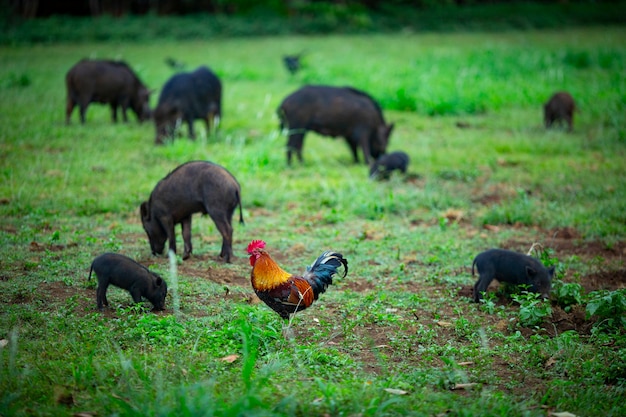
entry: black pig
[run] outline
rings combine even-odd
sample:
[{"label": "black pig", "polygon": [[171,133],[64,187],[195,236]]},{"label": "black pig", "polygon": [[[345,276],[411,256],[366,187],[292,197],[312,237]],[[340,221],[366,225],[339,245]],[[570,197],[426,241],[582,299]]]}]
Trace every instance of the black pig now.
[{"label": "black pig", "polygon": [[128,65],[123,61],[100,60],[91,60],[83,59],[71,68],[66,75],[67,100],[66,113],[66,124],[70,123],[71,115],[75,106],[79,106],[81,123],[85,124],[85,116],[88,105],[93,102],[111,104],[113,122],[117,122],[117,109],[121,106],[123,119],[127,123],[127,108],[131,108],[140,122],[150,118],[149,98],[150,92]]},{"label": "black pig", "polygon": [[545,298],[547,298],[551,289],[551,283],[554,273],[554,267],[548,269],[539,261],[531,256],[503,249],[490,249],[477,255],[472,264],[472,276],[474,276],[474,267],[475,265],[480,277],[474,286],[474,301],[479,302],[482,297],[482,292],[486,291],[490,283],[495,279],[501,282],[518,285],[525,284],[530,286],[530,291],[539,293]]},{"label": "black pig", "polygon": [[309,85],[301,88],[284,99],[277,111],[281,124],[281,129],[288,129],[287,163],[291,164],[292,152],[296,152],[298,158],[302,163],[302,150],[304,137],[307,131],[312,130],[322,135],[334,137],[343,135],[352,151],[355,163],[359,162],[357,150],[361,147],[365,160],[368,164],[381,155],[385,153],[393,126],[385,124],[381,108],[375,100],[366,93],[350,87],[338,87],[315,85]]},{"label": "black pig", "polygon": [[155,310],[163,310],[165,305],[165,300],[167,293],[167,284],[161,277],[147,268],[128,257],[119,254],[111,253],[105,253],[95,258],[92,262],[88,279],[90,279],[93,271],[95,272],[98,279],[97,296],[97,307],[100,310],[109,305],[106,295],[107,288],[111,284],[129,291],[135,303],[139,303],[143,297],[149,300],[153,305]]},{"label": "black pig", "polygon": [[167,137],[173,137],[176,128],[183,120],[188,126],[189,136],[193,139],[195,135],[193,127],[194,120],[199,119],[204,120],[208,134],[212,124],[217,128],[221,115],[222,86],[220,80],[207,66],[202,66],[192,72],[176,74],[167,81],[161,92],[157,107],[154,112],[154,118],[156,130],[155,144],[162,144]]},{"label": "black pig", "polygon": [[303,54],[304,53],[299,53],[301,54],[293,55],[287,55],[283,56],[283,62],[287,70],[293,75],[301,68],[301,64],[300,60]]},{"label": "black pig", "polygon": [[568,127],[568,131],[572,132],[573,126],[573,116],[575,109],[575,103],[573,97],[567,92],[556,92],[544,105],[544,117],[545,127],[549,128],[556,122],[560,123],[565,122]]},{"label": "black pig", "polygon": [[181,223],[184,246],[183,259],[187,259],[192,252],[191,235],[192,214],[196,213],[209,214],[223,238],[220,256],[230,263],[232,255],[232,215],[239,205],[240,223],[243,223],[239,184],[233,175],[224,168],[214,163],[202,161],[193,161],[181,165],[160,181],[153,190],[148,201],[143,202],[140,207],[142,224],[148,236],[153,254],[162,254],[165,242],[169,238],[169,249],[176,252],[175,225]]},{"label": "black pig", "polygon": [[406,173],[409,162],[409,156],[405,153],[401,151],[397,151],[380,156],[370,168],[370,179],[387,179],[390,177],[392,170],[398,170],[403,173]]}]

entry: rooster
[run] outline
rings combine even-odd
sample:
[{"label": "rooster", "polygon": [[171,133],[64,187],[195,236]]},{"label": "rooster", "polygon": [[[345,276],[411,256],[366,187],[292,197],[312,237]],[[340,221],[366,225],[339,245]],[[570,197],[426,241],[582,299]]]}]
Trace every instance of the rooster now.
[{"label": "rooster", "polygon": [[344,278],[348,273],[348,261],[339,253],[331,251],[325,251],[308,267],[302,276],[293,275],[285,271],[270,257],[269,253],[264,250],[266,243],[261,240],[254,240],[247,246],[247,251],[250,256],[250,263],[252,267],[251,278],[251,284],[257,296],[284,319],[289,319],[290,314],[306,309],[323,293],[332,282],[332,278],[340,267],[344,266]]}]

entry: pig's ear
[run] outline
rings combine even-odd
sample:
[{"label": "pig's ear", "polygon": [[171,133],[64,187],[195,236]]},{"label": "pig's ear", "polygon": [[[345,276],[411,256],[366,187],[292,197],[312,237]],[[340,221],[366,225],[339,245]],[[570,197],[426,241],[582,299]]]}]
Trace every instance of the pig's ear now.
[{"label": "pig's ear", "polygon": [[141,218],[146,220],[150,220],[150,214],[148,208],[148,203],[149,202],[145,201],[141,203],[140,208]]},{"label": "pig's ear", "polygon": [[163,282],[163,279],[159,276],[157,276],[156,279],[156,284],[157,286],[161,286]]},{"label": "pig's ear", "polygon": [[528,266],[526,266],[526,270],[527,276],[535,276],[537,274],[536,270]]},{"label": "pig's ear", "polygon": [[555,270],[555,266],[552,266],[552,267],[548,269],[548,273],[550,280],[554,277]]}]

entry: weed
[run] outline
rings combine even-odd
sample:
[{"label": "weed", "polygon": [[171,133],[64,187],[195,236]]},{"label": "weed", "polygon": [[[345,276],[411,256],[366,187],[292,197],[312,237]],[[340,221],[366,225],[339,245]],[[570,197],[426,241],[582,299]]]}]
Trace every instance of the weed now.
[{"label": "weed", "polygon": [[497,297],[495,292],[483,292],[483,297],[480,301],[480,309],[485,312],[489,314],[494,314],[497,308],[496,301]]},{"label": "weed", "polygon": [[626,327],[626,290],[618,290],[614,291],[594,291],[589,293],[586,308],[587,317],[596,316],[600,319],[596,326],[602,328],[613,329],[615,328]]},{"label": "weed", "polygon": [[576,283],[567,283],[560,281],[553,282],[552,293],[553,297],[556,299],[557,303],[567,311],[571,311],[571,305],[582,304],[584,296],[584,291],[581,285]]},{"label": "weed", "polygon": [[533,292],[523,291],[519,294],[512,294],[512,299],[520,304],[519,315],[519,322],[522,327],[536,327],[543,323],[544,320],[552,314],[552,308],[548,302],[541,300],[541,295]]}]

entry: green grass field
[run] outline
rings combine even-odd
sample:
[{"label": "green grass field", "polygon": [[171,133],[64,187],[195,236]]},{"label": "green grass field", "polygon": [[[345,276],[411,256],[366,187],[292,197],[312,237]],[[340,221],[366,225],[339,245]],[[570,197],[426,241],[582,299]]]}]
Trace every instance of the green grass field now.
[{"label": "green grass field", "polygon": [[[167,416],[278,415],[381,416],[385,415],[542,416],[565,411],[579,416],[626,415],[626,264],[626,48],[624,27],[520,32],[283,37],[140,43],[98,43],[0,46],[0,218],[0,415],[142,415]],[[125,59],[154,92],[153,107],[160,88],[173,73],[163,62],[169,56],[186,63],[189,69],[208,64],[222,79],[224,108],[220,132],[213,136],[197,121],[198,140],[180,138],[165,146],[155,147],[153,123],[112,124],[109,107],[91,104],[83,127],[75,110],[70,126],[65,125],[65,72],[83,57]],[[403,150],[411,156],[410,173],[384,182],[370,182],[366,165],[354,165],[346,142],[309,133],[304,143],[304,165],[286,166],[285,142],[274,111],[285,96],[306,83],[354,86],[369,92],[382,104],[386,120],[396,124],[388,150]],[[241,183],[245,225],[234,224],[235,262],[225,265],[218,257],[222,239],[209,217],[193,217],[194,255],[187,261],[177,258],[175,275],[166,256],[153,257],[139,218],[139,207],[159,180],[181,163],[201,159],[224,165]],[[254,297],[245,247],[253,239],[262,239],[284,269],[299,274],[326,248],[342,252],[349,260],[350,272],[293,322],[294,339],[283,338],[283,320]],[[558,274],[550,301],[539,301],[527,294],[506,295],[494,288],[480,306],[471,302],[473,257],[485,249],[498,246],[526,253],[535,242],[543,245],[542,261],[556,265]],[[109,250],[130,256],[165,277],[170,289],[166,311],[157,313],[133,305],[128,292],[109,287],[110,310],[96,311],[95,281],[87,279],[92,258]],[[570,90],[578,105],[573,133],[543,127],[542,103],[556,90]],[[282,66],[281,55],[306,51],[303,71],[291,77]]]}]

